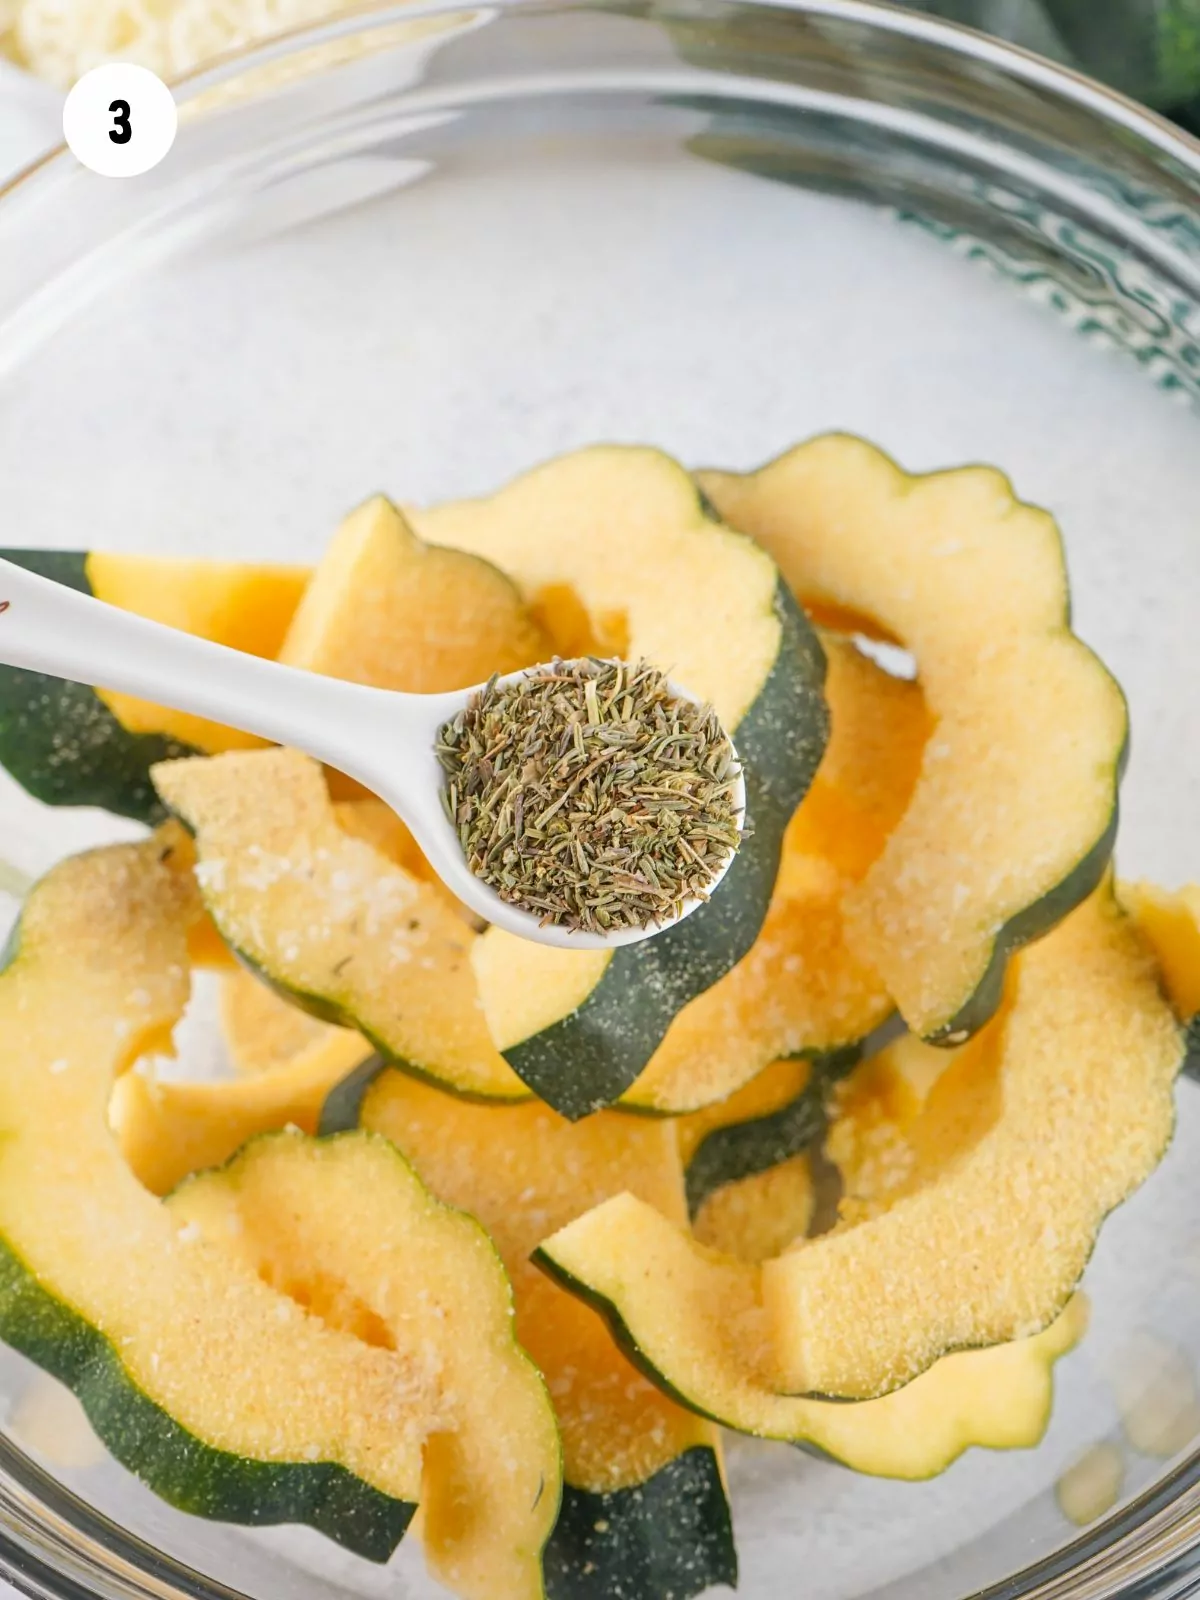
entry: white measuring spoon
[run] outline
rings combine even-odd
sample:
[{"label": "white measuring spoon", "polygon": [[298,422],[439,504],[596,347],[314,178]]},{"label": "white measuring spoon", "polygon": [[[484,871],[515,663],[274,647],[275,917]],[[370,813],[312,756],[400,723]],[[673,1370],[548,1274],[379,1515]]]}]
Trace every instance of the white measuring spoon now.
[{"label": "white measuring spoon", "polygon": [[[537,916],[509,904],[470,870],[441,802],[443,775],[433,748],[438,730],[461,710],[482,685],[444,694],[418,695],[365,687],[269,661],[207,641],[127,612],[0,559],[0,663],[137,696],[301,750],[357,780],[389,804],[406,822],[434,870],[452,892],[488,922],[526,939],[563,949],[602,950],[633,944],[664,930],[670,923],[598,934],[541,925]],[[745,809],[744,781],[739,773],[735,802],[740,823]],[[676,923],[705,902],[695,898],[684,902]],[[731,851],[709,888],[714,889],[734,859]],[[679,697],[692,698],[672,684]]]}]

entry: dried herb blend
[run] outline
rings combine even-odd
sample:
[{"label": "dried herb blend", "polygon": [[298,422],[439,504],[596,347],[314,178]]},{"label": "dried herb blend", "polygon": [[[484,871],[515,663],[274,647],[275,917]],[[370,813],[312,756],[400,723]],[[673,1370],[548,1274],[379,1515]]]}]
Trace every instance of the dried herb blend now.
[{"label": "dried herb blend", "polygon": [[438,734],[437,753],[446,775],[443,799],[472,871],[508,902],[541,916],[544,923],[600,933],[670,921],[688,898],[704,897],[740,838],[735,801],[738,773],[734,751],[712,708],[675,697],[665,677],[650,665],[587,658],[553,665],[503,685],[492,681]]}]

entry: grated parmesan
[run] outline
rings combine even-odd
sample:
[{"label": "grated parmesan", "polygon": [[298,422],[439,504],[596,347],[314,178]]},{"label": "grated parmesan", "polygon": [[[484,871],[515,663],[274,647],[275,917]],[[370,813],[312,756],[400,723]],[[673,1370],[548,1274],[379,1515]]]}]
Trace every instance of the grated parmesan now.
[{"label": "grated parmesan", "polygon": [[66,89],[88,70],[107,61],[120,60],[144,65],[168,80],[190,71],[207,60],[287,30],[318,22],[347,7],[347,0],[0,0],[0,41],[21,65]]}]

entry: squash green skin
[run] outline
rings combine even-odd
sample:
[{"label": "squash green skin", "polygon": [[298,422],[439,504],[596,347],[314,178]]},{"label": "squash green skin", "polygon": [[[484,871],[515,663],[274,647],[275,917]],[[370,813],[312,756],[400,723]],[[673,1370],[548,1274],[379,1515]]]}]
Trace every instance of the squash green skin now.
[{"label": "squash green skin", "polygon": [[826,660],[817,636],[788,589],[780,581],[773,600],[782,631],[779,653],[767,680],[733,736],[745,770],[748,820],[753,830],[710,902],[659,936],[617,950],[598,985],[573,1013],[502,1053],[518,1075],[543,1100],[571,1121],[616,1102],[645,1068],[681,1008],[720,979],[750,950],[764,922],[775,882],[785,828],[810,785],[829,737],[829,715],[822,691]]},{"label": "squash green skin", "polygon": [[380,1073],[388,1069],[390,1063],[382,1056],[377,1054],[368,1057],[342,1079],[325,1098],[318,1123],[317,1137],[331,1137],[357,1129],[360,1125],[365,1095]]},{"label": "squash green skin", "polygon": [[[689,1215],[693,1222],[707,1198],[726,1185],[757,1175],[809,1149],[822,1137],[826,1124],[824,1081],[815,1077],[796,1098],[775,1111],[759,1117],[713,1129],[698,1145],[684,1173]],[[845,1071],[855,1063],[848,1061]]]},{"label": "squash green skin", "polygon": [[[132,733],[126,730],[91,687],[0,664],[0,763],[34,798],[53,806],[94,806],[152,825],[164,820],[166,813],[149,779],[149,769],[156,763],[199,753],[179,741],[163,735]],[[92,594],[85,552],[3,550],[0,555],[19,566],[86,594]]]},{"label": "squash green skin", "polygon": [[[390,1497],[333,1462],[274,1463],[241,1457],[198,1440],[136,1386],[111,1344],[101,1332],[44,1287],[0,1233],[0,1339],[64,1384],[79,1400],[93,1428],[111,1455],[163,1500],[181,1510],[207,1519],[252,1526],[295,1523],[310,1526],[354,1553],[374,1562],[385,1563],[405,1536],[417,1505]],[[20,947],[20,923],[16,924],[0,959],[0,977],[16,961]]]},{"label": "squash green skin", "polygon": [[548,1600],[688,1600],[714,1586],[737,1587],[738,1568],[730,1511],[715,1452],[698,1444],[664,1466],[644,1484],[600,1494],[582,1491],[565,1484],[559,1518],[543,1557]]},{"label": "squash green skin", "polygon": [[1181,1072],[1192,1080],[1200,1081],[1200,1013],[1190,1019],[1186,1026],[1185,1035],[1185,1052]]},{"label": "squash green skin", "polygon": [[[563,1481],[560,1515],[542,1556],[549,1600],[689,1600],[715,1585],[736,1586],[738,1567],[730,1507],[716,1453],[705,1445],[696,1445],[665,1465],[644,1483],[604,1493],[584,1490]],[[348,1074],[326,1097],[319,1125],[319,1137],[331,1137],[358,1127],[366,1091],[389,1063],[375,1055]]]},{"label": "squash green skin", "polygon": [[1021,910],[997,931],[988,966],[978,985],[947,1024],[924,1038],[929,1044],[954,1048],[972,1037],[993,1018],[1001,1005],[1009,961],[1022,947],[1050,932],[1098,888],[1111,864],[1119,823],[1119,790],[1128,761],[1129,741],[1127,737],[1114,770],[1112,810],[1107,828],[1066,877],[1041,898]]}]

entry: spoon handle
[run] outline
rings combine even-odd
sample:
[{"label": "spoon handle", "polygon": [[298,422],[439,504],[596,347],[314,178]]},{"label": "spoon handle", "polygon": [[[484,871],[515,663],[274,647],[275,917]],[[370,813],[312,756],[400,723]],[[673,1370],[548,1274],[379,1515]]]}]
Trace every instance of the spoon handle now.
[{"label": "spoon handle", "polygon": [[130,694],[239,729],[275,743],[295,745],[335,766],[362,741],[363,716],[375,713],[375,697],[381,693],[289,667],[231,649],[135,615],[0,559],[0,663]]}]

